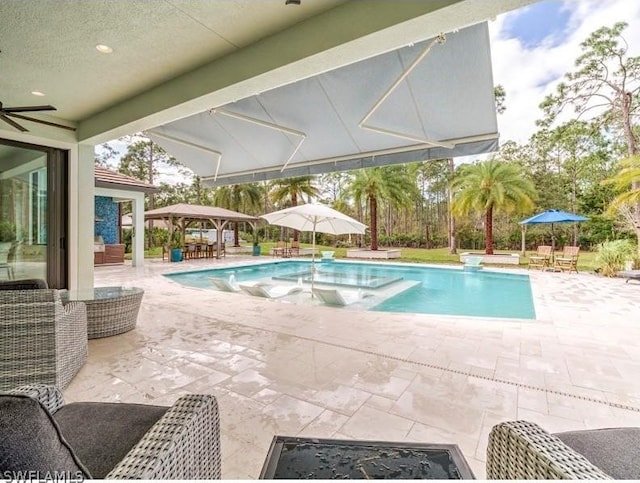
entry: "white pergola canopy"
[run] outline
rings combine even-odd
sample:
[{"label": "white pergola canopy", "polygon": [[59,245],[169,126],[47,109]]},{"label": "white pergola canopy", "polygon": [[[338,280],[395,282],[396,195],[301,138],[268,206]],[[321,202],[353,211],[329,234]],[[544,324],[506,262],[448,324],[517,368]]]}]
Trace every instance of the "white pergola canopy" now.
[{"label": "white pergola canopy", "polygon": [[483,23],[380,55],[224,105],[147,131],[148,136],[210,184],[231,184],[414,161],[478,154],[497,149],[498,136],[487,25]]}]

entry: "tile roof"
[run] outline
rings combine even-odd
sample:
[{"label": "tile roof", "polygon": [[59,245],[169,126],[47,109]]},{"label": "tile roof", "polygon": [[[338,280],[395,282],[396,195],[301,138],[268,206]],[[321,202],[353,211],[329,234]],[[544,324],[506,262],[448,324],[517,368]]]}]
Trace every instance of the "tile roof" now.
[{"label": "tile roof", "polygon": [[134,191],[155,192],[159,190],[156,186],[132,177],[122,174],[100,166],[95,166],[95,183],[96,187],[107,188],[113,188],[124,189]]}]

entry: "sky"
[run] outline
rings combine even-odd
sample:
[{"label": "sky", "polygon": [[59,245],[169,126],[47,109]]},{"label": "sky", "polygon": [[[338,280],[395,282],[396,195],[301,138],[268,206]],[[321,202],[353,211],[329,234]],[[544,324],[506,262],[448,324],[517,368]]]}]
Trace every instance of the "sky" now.
[{"label": "sky", "polygon": [[[611,27],[617,22],[625,20],[629,25],[623,34],[629,45],[629,55],[640,56],[640,0],[548,0],[499,16],[489,23],[494,81],[495,85],[501,84],[506,90],[506,113],[497,116],[501,144],[509,140],[524,144],[536,130],[535,121],[544,116],[538,106],[547,95],[555,92],[556,87],[567,72],[573,71],[575,61],[582,52],[580,45],[591,33],[603,26]],[[570,110],[567,115],[573,114]]]}]

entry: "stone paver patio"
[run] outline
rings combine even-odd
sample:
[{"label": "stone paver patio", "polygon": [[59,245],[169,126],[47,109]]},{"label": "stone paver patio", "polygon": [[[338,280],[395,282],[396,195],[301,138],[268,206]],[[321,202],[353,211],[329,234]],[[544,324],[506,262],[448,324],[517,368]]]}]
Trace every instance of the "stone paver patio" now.
[{"label": "stone paver patio", "polygon": [[606,279],[586,274],[530,273],[538,321],[351,311],[252,298],[247,295],[184,287],[161,276],[166,272],[218,267],[257,259],[228,256],[225,261],[196,260],[177,264],[148,261],[146,267],[96,267],[96,285],[136,285],[146,290],[136,330],[122,335],[89,341],[89,361],[64,392],[66,400],[141,402],[168,405],[183,393],[203,392],[217,395],[221,411],[224,478],[257,478],[274,434],[458,444],[478,478],[483,478],[487,436],[492,426],[502,420],[523,419],[537,422],[552,432],[573,429],[640,425],[640,286],[620,279]]}]

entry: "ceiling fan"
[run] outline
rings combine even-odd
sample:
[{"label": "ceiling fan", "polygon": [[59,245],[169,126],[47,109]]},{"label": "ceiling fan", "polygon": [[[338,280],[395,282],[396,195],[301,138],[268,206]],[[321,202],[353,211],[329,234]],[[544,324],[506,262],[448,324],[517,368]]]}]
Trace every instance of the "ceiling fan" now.
[{"label": "ceiling fan", "polygon": [[4,107],[1,101],[0,104],[0,119],[22,132],[27,132],[27,129],[15,121],[10,118],[11,117],[28,121],[61,128],[73,131],[75,131],[75,128],[51,122],[38,119],[20,114],[19,113],[27,112],[50,111],[55,111],[56,107],[49,105],[14,107]]}]

